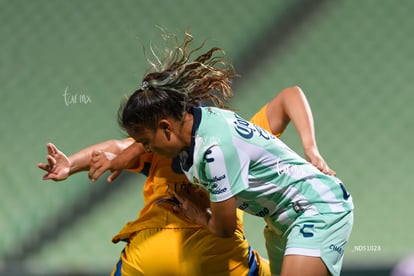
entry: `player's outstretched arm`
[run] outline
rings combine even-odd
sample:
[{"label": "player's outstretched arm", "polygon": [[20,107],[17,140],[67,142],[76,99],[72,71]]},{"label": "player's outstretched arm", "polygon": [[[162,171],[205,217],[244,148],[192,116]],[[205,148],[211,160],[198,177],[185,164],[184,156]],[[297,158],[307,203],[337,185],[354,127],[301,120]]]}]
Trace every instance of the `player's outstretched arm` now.
[{"label": "player's outstretched arm", "polygon": [[279,93],[268,103],[267,114],[270,127],[273,133],[282,133],[286,128],[290,121],[293,123],[300,137],[304,150],[305,158],[320,170],[327,174],[334,175],[337,173],[331,169],[319,152],[315,136],[314,121],[311,108],[305,95],[301,88],[297,86],[286,88]]},{"label": "player's outstretched arm", "polygon": [[92,155],[94,151],[110,152],[114,154],[117,154],[134,142],[130,139],[125,139],[123,140],[110,140],[85,148],[74,154],[68,157],[53,144],[48,142],[47,147],[47,158],[46,156],[47,163],[38,163],[37,166],[41,169],[47,172],[43,177],[44,180],[50,180],[59,181],[64,180],[73,174],[82,171],[87,171],[90,167]]}]

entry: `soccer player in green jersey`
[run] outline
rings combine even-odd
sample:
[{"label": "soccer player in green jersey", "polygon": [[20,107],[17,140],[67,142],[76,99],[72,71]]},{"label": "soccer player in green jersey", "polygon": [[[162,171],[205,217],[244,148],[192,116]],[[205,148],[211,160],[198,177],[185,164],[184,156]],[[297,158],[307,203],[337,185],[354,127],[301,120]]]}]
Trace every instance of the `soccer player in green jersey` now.
[{"label": "soccer player in green jersey", "polygon": [[200,107],[200,102],[210,99],[219,107],[224,107],[224,100],[233,93],[229,84],[236,74],[230,63],[223,56],[214,56],[220,49],[214,48],[192,60],[189,56],[194,52],[187,49],[192,37],[187,36],[182,46],[166,59],[159,69],[144,76],[141,87],[133,93],[121,107],[119,115],[120,125],[138,142],[142,143],[147,150],[169,158],[176,158],[189,180],[209,191],[210,201],[203,200],[195,195],[181,191],[173,194],[182,203],[174,210],[185,215],[194,222],[205,227],[214,234],[223,237],[232,237],[236,227],[236,208],[263,218],[266,223],[265,236],[272,274],[289,275],[340,275],[345,247],[350,235],[353,223],[353,207],[352,198],[339,178],[325,174],[297,154],[270,132],[244,119],[234,112],[214,107]]}]

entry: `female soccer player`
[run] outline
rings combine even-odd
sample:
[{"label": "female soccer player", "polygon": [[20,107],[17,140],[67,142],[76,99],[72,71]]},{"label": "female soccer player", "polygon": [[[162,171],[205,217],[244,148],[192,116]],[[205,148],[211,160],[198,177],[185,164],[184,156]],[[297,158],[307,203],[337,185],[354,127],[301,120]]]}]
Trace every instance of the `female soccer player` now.
[{"label": "female soccer player", "polygon": [[163,69],[146,75],[140,88],[133,93],[121,107],[119,115],[120,125],[138,142],[142,143],[146,149],[168,158],[176,158],[189,181],[209,191],[210,204],[183,190],[171,191],[181,204],[173,209],[178,213],[184,215],[198,225],[202,225],[212,233],[220,237],[233,237],[237,226],[237,208],[254,215],[263,217],[266,223],[265,236],[272,274],[291,275],[339,275],[343,261],[344,247],[349,238],[353,222],[353,206],[352,199],[339,178],[325,174],[294,152],[270,132],[244,119],[234,112],[213,107],[199,107],[200,101],[210,99],[223,108],[223,99],[232,94],[230,83],[234,74],[233,67],[223,58],[211,58],[218,49],[214,48],[190,62],[187,52],[188,41],[183,44],[181,55],[174,55],[163,65]]}]

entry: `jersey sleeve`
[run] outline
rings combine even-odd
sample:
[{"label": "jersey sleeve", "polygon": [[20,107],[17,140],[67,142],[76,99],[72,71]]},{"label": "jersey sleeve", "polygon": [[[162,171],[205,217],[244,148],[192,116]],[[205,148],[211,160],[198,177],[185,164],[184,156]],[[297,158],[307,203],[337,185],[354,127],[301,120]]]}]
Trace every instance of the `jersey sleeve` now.
[{"label": "jersey sleeve", "polygon": [[146,175],[148,175],[148,171],[150,166],[153,159],[153,153],[145,153],[141,155],[140,156],[139,161],[137,167],[128,169],[128,171],[136,173],[142,173]]}]

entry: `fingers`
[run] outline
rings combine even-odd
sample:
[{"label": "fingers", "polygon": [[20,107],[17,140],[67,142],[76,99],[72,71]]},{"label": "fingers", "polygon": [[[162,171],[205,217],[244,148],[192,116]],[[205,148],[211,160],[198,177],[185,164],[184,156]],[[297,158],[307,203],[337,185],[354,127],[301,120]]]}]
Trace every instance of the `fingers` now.
[{"label": "fingers", "polygon": [[328,167],[327,169],[327,173],[326,174],[334,176],[336,176],[336,172]]},{"label": "fingers", "polygon": [[102,151],[93,151],[92,154],[91,159],[91,163],[95,163],[99,162],[104,155]]},{"label": "fingers", "polygon": [[94,171],[91,175],[91,180],[93,181],[97,181],[99,178],[106,170],[101,167],[100,167]]},{"label": "fingers", "polygon": [[48,174],[43,175],[42,179],[45,180],[51,179],[50,178],[50,173],[46,173]]},{"label": "fingers", "polygon": [[[181,189],[175,191],[173,195],[178,201],[177,208],[182,209],[187,209],[190,205],[194,203],[199,204],[203,204],[206,198],[205,196],[204,199],[202,194],[197,192],[196,191],[193,186],[194,185],[185,185],[187,186],[182,185],[185,186]],[[207,201],[209,202],[209,198]]]},{"label": "fingers", "polygon": [[45,174],[42,178],[44,180],[57,180],[57,178],[56,174],[49,173]]},{"label": "fingers", "polygon": [[117,170],[113,171],[109,176],[108,175],[107,182],[111,183],[113,181],[121,174],[122,170]]},{"label": "fingers", "polygon": [[176,191],[174,194],[174,196],[177,200],[176,205],[173,206],[173,208],[174,212],[179,213],[185,213],[185,212],[188,207],[189,202],[188,197],[188,193],[185,188],[182,190]]},{"label": "fingers", "polygon": [[327,163],[321,155],[316,147],[311,147],[313,148],[306,148],[304,152],[305,154],[306,160],[308,160],[308,161],[322,172],[326,174],[336,176],[336,172],[331,169],[328,165]]},{"label": "fingers", "polygon": [[48,154],[47,158],[49,169],[50,170],[51,170],[55,167],[56,163],[56,159],[49,155]]},{"label": "fingers", "polygon": [[187,208],[187,206],[183,204],[181,200],[180,201],[176,195],[175,197],[178,201],[177,203],[172,206],[172,209],[175,213],[180,214],[185,214],[185,212]]},{"label": "fingers", "polygon": [[92,181],[96,181],[102,173],[101,170],[102,163],[101,161],[102,151],[93,151],[92,154],[90,162],[90,168],[88,174],[89,179]]},{"label": "fingers", "polygon": [[178,206],[176,205],[174,205],[168,202],[164,202],[166,201],[157,203],[158,206],[165,210],[173,212],[177,214],[179,213],[179,209],[175,208],[176,207]]},{"label": "fingers", "polygon": [[88,178],[93,182],[97,181],[97,180],[100,176],[103,173],[100,173],[100,169],[95,167],[93,167],[91,166],[88,173]]},{"label": "fingers", "polygon": [[181,204],[177,205],[174,205],[172,208],[173,211],[178,214],[183,213],[183,205]]},{"label": "fingers", "polygon": [[53,170],[56,164],[56,160],[51,156],[49,154],[46,158],[48,163],[46,164],[42,163],[38,163],[37,166],[37,167],[41,169],[49,172]]},{"label": "fingers", "polygon": [[58,152],[58,151],[57,147],[53,144],[52,143],[48,143],[47,146],[48,154],[53,155],[53,154],[57,154]]},{"label": "fingers", "polygon": [[163,198],[159,199],[156,201],[156,205],[166,210],[171,211],[177,214],[181,212],[182,205],[179,204],[181,204],[177,199],[177,198],[173,196],[168,198]]},{"label": "fingers", "polygon": [[38,163],[37,166],[37,167],[41,169],[49,172],[53,169],[56,164],[56,159],[53,158],[52,155],[56,154],[58,151],[55,145],[51,143],[49,143],[46,145],[48,154],[46,158],[47,162],[47,164],[42,163]]},{"label": "fingers", "polygon": [[174,195],[180,203],[181,205],[186,199],[184,195],[183,197],[183,192],[181,191],[176,191],[174,194]]},{"label": "fingers", "polygon": [[[104,173],[111,168],[111,165],[110,160],[117,156],[111,153],[100,151],[94,151],[92,152],[90,169],[88,175],[91,181],[95,181]],[[108,176],[107,180],[108,182],[112,182],[114,180],[119,176],[122,171],[123,170],[115,170]]]},{"label": "fingers", "polygon": [[48,171],[48,164],[40,163],[39,164],[38,162],[37,167],[43,170]]},{"label": "fingers", "polygon": [[44,175],[43,174],[42,180],[46,180],[61,181],[65,179],[64,177],[63,179],[63,177],[58,174],[60,173],[51,172],[49,172]]},{"label": "fingers", "polygon": [[321,159],[317,159],[319,160],[312,162],[312,164],[316,167],[322,172],[326,174],[335,176],[336,174],[336,172],[329,168],[329,167],[325,160]]}]

